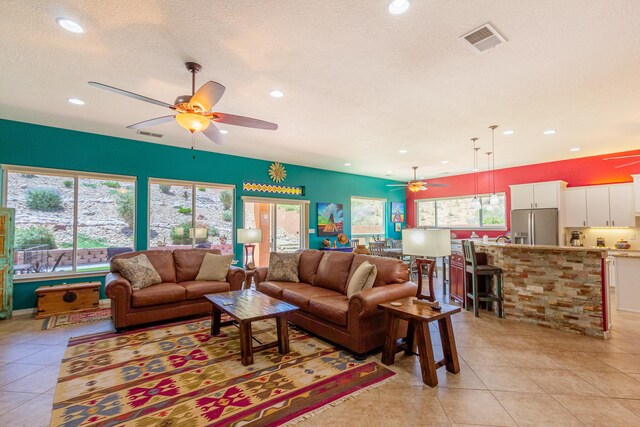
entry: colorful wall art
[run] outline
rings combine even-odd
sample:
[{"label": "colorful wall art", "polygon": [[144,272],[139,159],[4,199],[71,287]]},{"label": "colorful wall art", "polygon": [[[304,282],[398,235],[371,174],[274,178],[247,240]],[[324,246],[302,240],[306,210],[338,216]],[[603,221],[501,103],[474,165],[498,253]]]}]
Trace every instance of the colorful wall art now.
[{"label": "colorful wall art", "polygon": [[343,204],[325,203],[317,203],[318,221],[318,237],[327,236],[336,236],[343,232]]},{"label": "colorful wall art", "polygon": [[392,202],[391,205],[391,222],[396,223],[401,223],[405,222],[405,204],[401,202]]}]

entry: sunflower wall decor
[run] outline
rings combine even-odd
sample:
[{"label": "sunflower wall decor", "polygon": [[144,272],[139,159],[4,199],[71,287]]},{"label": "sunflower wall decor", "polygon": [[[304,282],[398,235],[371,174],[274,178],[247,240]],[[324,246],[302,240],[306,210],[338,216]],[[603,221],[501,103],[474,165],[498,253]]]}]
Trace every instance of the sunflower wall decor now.
[{"label": "sunflower wall decor", "polygon": [[286,171],[284,167],[284,165],[279,162],[274,162],[270,165],[268,173],[271,179],[275,182],[279,183],[283,181],[286,177]]}]

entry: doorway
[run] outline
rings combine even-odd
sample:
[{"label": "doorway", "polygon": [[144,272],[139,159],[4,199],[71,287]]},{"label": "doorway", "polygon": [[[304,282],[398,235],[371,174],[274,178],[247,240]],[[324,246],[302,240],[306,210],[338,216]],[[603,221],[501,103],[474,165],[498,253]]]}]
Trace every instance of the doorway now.
[{"label": "doorway", "polygon": [[308,201],[298,201],[294,200],[248,197],[243,197],[244,207],[244,228],[252,228],[261,229],[263,238],[262,243],[256,244],[254,256],[256,265],[260,267],[268,267],[270,252],[294,252],[307,246],[308,236]]}]

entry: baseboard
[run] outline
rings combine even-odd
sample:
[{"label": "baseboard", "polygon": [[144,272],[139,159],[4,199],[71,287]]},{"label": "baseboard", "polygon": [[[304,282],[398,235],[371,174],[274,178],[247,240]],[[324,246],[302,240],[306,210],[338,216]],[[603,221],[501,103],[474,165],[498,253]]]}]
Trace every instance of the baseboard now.
[{"label": "baseboard", "polygon": [[[37,310],[35,306],[34,308],[30,308],[15,310],[13,310],[12,315],[15,316],[31,316],[35,315]],[[99,307],[102,308],[109,308],[111,304],[111,300],[109,299],[103,299],[99,300]]]}]

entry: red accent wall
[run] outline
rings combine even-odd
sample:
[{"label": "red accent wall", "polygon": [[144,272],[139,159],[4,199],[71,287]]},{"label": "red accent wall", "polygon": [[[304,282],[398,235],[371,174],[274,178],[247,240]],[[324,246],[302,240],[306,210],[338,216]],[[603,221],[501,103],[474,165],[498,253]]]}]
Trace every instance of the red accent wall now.
[{"label": "red accent wall", "polygon": [[[495,192],[506,192],[507,211],[510,211],[510,196],[509,185],[561,180],[566,181],[569,187],[606,184],[632,182],[631,174],[640,174],[640,163],[620,168],[615,167],[640,160],[640,157],[604,161],[603,159],[609,157],[631,155],[640,155],[640,150],[631,151],[529,165],[495,170]],[[414,200],[419,199],[474,195],[474,174],[464,174],[440,178],[431,179],[427,182],[448,184],[448,187],[433,188],[415,193],[407,191],[407,225],[411,227],[415,226],[416,221]],[[489,182],[490,174],[486,172],[478,172],[478,194],[490,193]],[[455,230],[457,237],[462,238],[468,237],[472,230]],[[483,231],[480,235],[486,234],[493,237],[504,233],[500,231]],[[507,215],[507,227],[510,228],[509,215]]]}]

